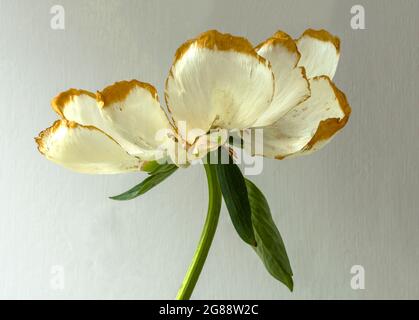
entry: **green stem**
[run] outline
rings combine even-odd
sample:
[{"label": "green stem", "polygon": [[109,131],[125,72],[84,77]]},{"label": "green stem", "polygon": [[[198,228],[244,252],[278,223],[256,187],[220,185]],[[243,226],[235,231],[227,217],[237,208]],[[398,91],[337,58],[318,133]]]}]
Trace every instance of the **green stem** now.
[{"label": "green stem", "polygon": [[191,296],[207,257],[217,227],[221,205],[222,197],[215,169],[215,165],[208,164],[204,164],[206,174],[208,183],[209,197],[207,216],[198,245],[191,263],[183,281],[182,285],[176,297],[177,300],[188,300]]}]

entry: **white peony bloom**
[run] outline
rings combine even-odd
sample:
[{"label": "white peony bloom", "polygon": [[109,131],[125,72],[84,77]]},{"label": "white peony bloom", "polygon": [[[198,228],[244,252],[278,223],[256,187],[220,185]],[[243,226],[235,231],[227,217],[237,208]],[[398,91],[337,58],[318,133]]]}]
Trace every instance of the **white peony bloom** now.
[{"label": "white peony bloom", "polygon": [[[249,139],[254,128],[263,128],[263,151],[260,155],[278,159],[306,154],[318,149],[327,143],[346,123],[351,112],[345,96],[332,82],[339,58],[339,39],[322,30],[318,31],[309,29],[296,41],[283,32],[278,32],[255,48],[247,39],[213,31],[208,31],[185,43],[178,49],[165,86],[165,97],[168,114],[162,108],[155,89],[152,85],[135,80],[118,82],[95,94],[87,91],[71,89],[58,95],[52,102],[52,106],[61,118],[36,138],[39,151],[48,159],[72,170],[84,173],[117,173],[140,170],[145,162],[170,158],[179,166],[187,165],[189,161],[201,158],[209,152],[228,143],[228,131],[238,131],[244,139]],[[253,155],[252,147],[247,150]]]}]

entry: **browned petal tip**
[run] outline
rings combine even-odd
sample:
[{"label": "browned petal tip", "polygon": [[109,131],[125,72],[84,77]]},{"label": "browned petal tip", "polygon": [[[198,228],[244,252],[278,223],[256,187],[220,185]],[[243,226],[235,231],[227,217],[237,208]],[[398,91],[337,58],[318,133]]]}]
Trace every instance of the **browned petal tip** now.
[{"label": "browned petal tip", "polygon": [[333,35],[327,31],[323,29],[318,30],[312,29],[308,29],[301,35],[300,39],[305,36],[307,36],[323,41],[327,42],[331,42],[335,47],[338,53],[340,52],[340,39],[336,36]]},{"label": "browned petal tip", "polygon": [[37,145],[38,150],[41,154],[45,155],[46,148],[45,147],[44,141],[49,135],[53,133],[61,126],[62,122],[65,122],[65,120],[56,120],[53,124],[53,125],[40,132],[37,137],[34,138]]},{"label": "browned petal tip", "polygon": [[206,48],[214,50],[225,51],[234,51],[251,55],[259,59],[264,62],[265,60],[257,54],[252,45],[246,38],[242,37],[235,36],[227,33],[222,33],[216,30],[210,30],[200,34],[198,37],[187,41],[178,48],[175,54],[174,63],[183,57],[189,48],[193,45],[199,48]]},{"label": "browned petal tip", "polygon": [[282,160],[286,158],[286,156],[278,155],[274,157],[276,158],[274,159],[278,160]]},{"label": "browned petal tip", "polygon": [[42,154],[45,154],[46,149],[45,145],[45,141],[49,136],[53,134],[61,127],[65,127],[71,129],[82,127],[91,130],[97,130],[101,132],[106,135],[113,140],[114,139],[101,130],[93,126],[89,125],[82,125],[75,122],[64,119],[61,119],[57,120],[49,127],[40,132],[37,137],[34,138],[39,150]]},{"label": "browned petal tip", "polygon": [[268,45],[281,45],[288,49],[290,52],[299,54],[295,41],[286,33],[280,30],[278,30],[274,35],[261,43],[257,46],[255,48],[256,52],[257,51],[262,47]]},{"label": "browned petal tip", "polygon": [[153,98],[157,99],[157,90],[151,84],[143,82],[134,79],[129,81],[123,81],[117,82],[105,88],[101,91],[97,91],[96,98],[99,103],[101,107],[105,107],[115,102],[123,101],[134,88],[137,87],[145,89],[149,91]]},{"label": "browned petal tip", "polygon": [[85,90],[72,88],[59,94],[51,101],[51,105],[54,110],[62,117],[64,117],[63,111],[65,107],[65,105],[69,102],[76,96],[87,95],[93,98],[96,98],[96,95],[93,93]]},{"label": "browned petal tip", "polygon": [[300,68],[299,66],[301,73],[302,77],[306,80],[308,88],[310,92],[310,96],[311,94],[311,88],[309,79],[308,79],[305,67],[301,66]]},{"label": "browned petal tip", "polygon": [[351,113],[351,109],[346,97],[344,93],[337,88],[335,84],[331,81],[329,77],[325,76],[320,76],[313,79],[323,78],[327,80],[331,86],[334,92],[344,116],[343,118],[332,118],[321,121],[315,134],[312,138],[308,143],[304,149],[308,150],[312,149],[314,145],[320,141],[328,140],[336,133],[345,126],[349,119]]}]

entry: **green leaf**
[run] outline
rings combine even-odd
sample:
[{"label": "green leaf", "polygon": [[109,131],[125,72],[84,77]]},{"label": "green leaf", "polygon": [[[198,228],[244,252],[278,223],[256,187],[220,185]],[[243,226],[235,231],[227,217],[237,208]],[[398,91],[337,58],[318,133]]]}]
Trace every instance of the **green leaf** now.
[{"label": "green leaf", "polygon": [[154,161],[145,161],[141,168],[142,171],[146,171],[144,172],[150,173],[158,167],[161,165],[156,161],[152,160]]},{"label": "green leaf", "polygon": [[175,170],[178,168],[176,165],[172,164],[160,164],[148,173],[151,175],[156,175],[156,174],[170,171]]},{"label": "green leaf", "polygon": [[176,165],[167,163],[160,164],[160,163],[154,160],[152,161],[145,161],[141,168],[141,170],[146,172],[150,175],[153,175],[157,173],[171,170],[176,167]]},{"label": "green leaf", "polygon": [[110,199],[117,200],[129,200],[139,196],[143,194],[151,189],[163,181],[176,171],[177,166],[173,165],[169,165],[172,166],[164,171],[160,171],[153,174],[151,172],[149,177],[148,177],[140,183],[129,190],[121,194],[116,196],[110,197]]},{"label": "green leaf", "polygon": [[229,212],[232,222],[235,228],[242,240],[251,245],[256,246],[257,242],[256,242],[252,223],[251,210],[249,202],[245,180],[238,166],[234,163],[224,164],[216,164],[216,170],[223,197]]},{"label": "green leaf", "polygon": [[256,253],[259,255],[269,273],[275,278],[283,283],[292,291],[293,287],[292,270],[290,264],[282,238],[272,218],[269,206],[265,197],[263,194],[250,180],[246,179],[246,183],[252,214],[252,219],[256,241],[258,245],[255,249]]}]

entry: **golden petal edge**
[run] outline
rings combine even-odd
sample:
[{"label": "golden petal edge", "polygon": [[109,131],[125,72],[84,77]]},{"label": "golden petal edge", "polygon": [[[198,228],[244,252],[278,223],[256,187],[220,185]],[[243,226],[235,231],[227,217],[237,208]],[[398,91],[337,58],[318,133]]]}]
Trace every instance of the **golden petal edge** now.
[{"label": "golden petal edge", "polygon": [[200,48],[207,48],[212,50],[227,51],[236,51],[236,52],[248,54],[258,59],[261,63],[266,63],[265,59],[257,54],[252,45],[246,38],[232,35],[228,33],[222,33],[216,30],[210,30],[200,34],[196,38],[188,40],[179,47],[176,52],[173,63],[174,64],[181,59],[191,46],[194,45]]},{"label": "golden petal edge", "polygon": [[307,76],[305,67],[301,66],[297,68],[300,69],[301,74],[304,79],[305,79],[307,86],[307,88],[309,92],[309,94],[305,96],[302,100],[298,102],[296,106],[307,100],[311,95],[311,87],[310,82]]},{"label": "golden petal edge", "polygon": [[51,105],[55,112],[63,118],[65,118],[64,115],[64,109],[66,105],[67,104],[76,96],[87,95],[95,99],[96,95],[93,93],[86,90],[80,89],[76,89],[72,88],[68,90],[63,92],[62,92],[55,97],[51,102]]},{"label": "golden petal edge", "polygon": [[61,126],[65,126],[72,129],[77,127],[86,128],[86,129],[99,131],[118,144],[116,140],[102,130],[94,126],[90,125],[82,125],[75,122],[64,119],[60,119],[58,120],[57,120],[49,127],[40,132],[37,137],[34,138],[36,143],[37,143],[38,149],[41,154],[45,155],[45,150],[44,139],[45,139],[50,135],[54,134]]},{"label": "golden petal edge", "polygon": [[[172,66],[169,71],[169,74],[165,82],[165,88],[164,97],[168,113],[168,117],[170,117],[173,127],[177,132],[176,123],[172,114],[171,108],[168,102],[167,89],[169,78],[173,78],[173,66],[182,58],[193,44],[199,48],[207,48],[212,50],[227,51],[233,51],[250,55],[256,58],[261,63],[267,65],[271,70],[271,63],[257,53],[252,45],[247,38],[232,35],[228,33],[222,33],[216,30],[209,30],[202,33],[195,38],[188,40],[184,43],[176,50]],[[274,94],[274,90],[271,99],[272,101]],[[274,78],[274,74],[272,72],[272,77]],[[275,86],[274,80],[272,86]]]},{"label": "golden petal edge", "polygon": [[274,35],[259,44],[255,47],[255,51],[257,51],[264,46],[272,45],[270,46],[280,45],[284,47],[292,53],[293,53],[297,54],[298,60],[297,58],[297,63],[301,56],[300,52],[298,51],[297,46],[293,38],[286,33],[280,30],[278,30]]},{"label": "golden petal edge", "polygon": [[35,141],[37,144],[38,150],[41,154],[45,155],[45,150],[44,139],[45,139],[59,129],[60,126],[65,125],[69,126],[74,127],[77,125],[75,122],[71,122],[67,120],[63,119],[59,119],[54,122],[51,126],[41,131],[35,139]]},{"label": "golden petal edge", "polygon": [[110,105],[113,103],[123,101],[135,87],[139,87],[144,89],[150,92],[150,93],[154,99],[158,100],[158,96],[157,91],[154,86],[148,83],[142,82],[134,79],[129,81],[122,81],[116,82],[112,85],[108,86],[101,91],[97,91],[96,98],[101,107],[105,107]]},{"label": "golden petal edge", "polygon": [[344,115],[344,117],[340,119],[338,118],[331,118],[321,121],[314,136],[311,139],[304,148],[303,150],[308,150],[312,149],[314,145],[320,141],[329,139],[336,133],[344,127],[348,121],[351,113],[351,109],[346,97],[344,93],[337,88],[335,84],[331,81],[329,77],[325,76],[320,76],[312,79],[317,79],[322,78],[327,80],[331,86],[333,90]]},{"label": "golden petal edge", "polygon": [[332,43],[335,47],[337,51],[337,53],[340,53],[340,39],[336,36],[333,35],[326,30],[322,29],[318,30],[312,29],[308,29],[304,31],[304,32],[297,41],[305,36],[311,37],[321,41],[328,42]]},{"label": "golden petal edge", "polygon": [[287,156],[278,155],[274,157],[276,158],[274,159],[278,160],[282,160],[286,158]]}]

